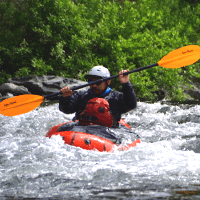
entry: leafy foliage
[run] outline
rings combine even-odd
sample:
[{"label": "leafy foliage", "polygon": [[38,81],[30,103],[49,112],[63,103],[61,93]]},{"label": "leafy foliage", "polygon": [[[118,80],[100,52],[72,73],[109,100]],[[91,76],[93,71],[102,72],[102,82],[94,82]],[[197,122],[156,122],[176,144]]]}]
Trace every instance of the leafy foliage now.
[{"label": "leafy foliage", "polygon": [[[46,0],[42,1],[22,0],[2,0],[0,4],[0,83],[2,83],[12,76],[45,75],[45,74],[62,76],[83,79],[84,75],[92,66],[99,65],[103,65],[108,68],[112,74],[117,74],[120,69],[133,69],[156,63],[165,55],[176,48],[191,44],[200,44],[199,28],[200,20],[200,5],[197,1],[181,0],[138,0],[134,2],[126,0],[122,1],[98,0]],[[169,98],[179,100],[184,99],[183,91],[181,85],[189,83],[191,77],[195,76],[199,78],[199,62],[183,69],[165,69],[161,67],[156,67],[130,75],[130,79],[133,84],[137,95],[140,100],[156,100],[157,98],[155,91],[164,90],[167,94]],[[112,86],[119,90],[119,84],[115,79]]]}]

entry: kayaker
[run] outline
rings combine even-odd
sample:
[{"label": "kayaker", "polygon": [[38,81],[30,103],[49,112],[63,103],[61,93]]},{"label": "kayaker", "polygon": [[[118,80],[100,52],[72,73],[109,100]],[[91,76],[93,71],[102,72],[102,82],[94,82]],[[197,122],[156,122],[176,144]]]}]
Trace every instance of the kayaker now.
[{"label": "kayaker", "polygon": [[[83,113],[87,106],[87,104],[95,99],[92,103],[97,102],[96,98],[102,98],[106,100],[109,104],[109,110],[112,116],[113,121],[112,122],[112,127],[118,127],[118,122],[121,118],[121,114],[128,112],[132,109],[136,108],[137,104],[136,97],[132,85],[129,81],[129,75],[122,75],[129,70],[123,70],[119,72],[119,80],[122,85],[122,92],[115,91],[110,88],[111,80],[105,81],[98,84],[90,85],[90,89],[86,90],[72,91],[68,86],[61,89],[62,95],[59,99],[59,110],[67,114],[75,113],[74,121],[77,120],[83,119]],[[102,66],[94,66],[88,73],[85,77],[89,82],[104,78],[110,77],[110,73],[108,69]],[[90,118],[91,124],[94,119],[95,122],[95,118]],[[96,118],[100,117],[97,114]],[[110,119],[106,120],[109,121]]]}]

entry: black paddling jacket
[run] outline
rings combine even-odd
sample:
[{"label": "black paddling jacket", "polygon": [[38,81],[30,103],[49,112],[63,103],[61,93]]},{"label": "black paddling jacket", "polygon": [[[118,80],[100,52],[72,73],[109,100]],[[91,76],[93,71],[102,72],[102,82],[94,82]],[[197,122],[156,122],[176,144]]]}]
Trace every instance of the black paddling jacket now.
[{"label": "black paddling jacket", "polygon": [[122,92],[120,92],[112,90],[108,93],[103,96],[99,96],[92,93],[90,89],[86,90],[82,90],[76,91],[72,95],[68,97],[64,97],[60,96],[59,101],[59,110],[67,114],[73,113],[75,112],[76,114],[75,119],[79,119],[79,116],[81,112],[83,112],[89,100],[94,98],[97,97],[106,99],[108,102],[110,107],[110,111],[115,121],[118,122],[121,118],[121,114],[129,111],[132,109],[136,108],[137,104],[136,97],[133,88],[132,84],[129,82],[122,84]]}]

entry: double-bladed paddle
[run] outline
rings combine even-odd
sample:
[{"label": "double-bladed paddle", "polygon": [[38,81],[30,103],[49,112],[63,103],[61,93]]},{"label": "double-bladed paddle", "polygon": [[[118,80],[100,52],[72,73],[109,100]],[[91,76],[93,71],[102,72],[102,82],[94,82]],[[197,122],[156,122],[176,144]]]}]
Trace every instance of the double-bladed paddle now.
[{"label": "double-bladed paddle", "polygon": [[[122,75],[126,75],[132,73],[141,71],[156,66],[161,66],[165,68],[178,68],[192,64],[198,61],[200,57],[200,47],[197,45],[190,45],[174,50],[166,55],[161,60],[156,63],[152,65],[148,65],[148,66],[132,70],[132,71],[126,72]],[[18,115],[29,112],[30,111],[36,108],[46,99],[62,94],[61,92],[57,92],[49,95],[44,96],[29,94],[21,95],[10,98],[5,100],[0,103],[0,114],[7,116],[13,116]],[[116,78],[120,75],[119,74],[103,79],[102,79],[82,85],[71,88],[70,89],[74,91],[91,85],[112,79]]]}]

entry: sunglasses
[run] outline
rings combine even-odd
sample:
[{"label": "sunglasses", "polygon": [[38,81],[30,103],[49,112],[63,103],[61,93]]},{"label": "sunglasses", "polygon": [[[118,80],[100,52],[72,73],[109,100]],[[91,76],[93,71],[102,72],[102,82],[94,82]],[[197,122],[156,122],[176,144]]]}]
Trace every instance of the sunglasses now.
[{"label": "sunglasses", "polygon": [[[101,85],[102,82],[97,82],[99,83],[96,83],[94,84],[98,86]],[[88,80],[88,84],[89,83],[95,82],[92,80]],[[96,79],[95,81],[97,81]]]}]

